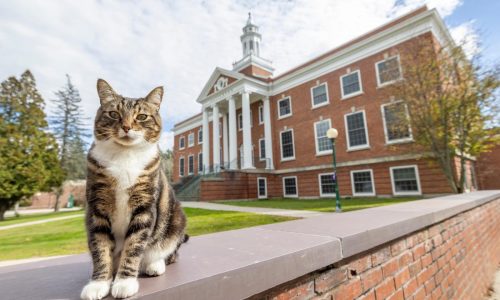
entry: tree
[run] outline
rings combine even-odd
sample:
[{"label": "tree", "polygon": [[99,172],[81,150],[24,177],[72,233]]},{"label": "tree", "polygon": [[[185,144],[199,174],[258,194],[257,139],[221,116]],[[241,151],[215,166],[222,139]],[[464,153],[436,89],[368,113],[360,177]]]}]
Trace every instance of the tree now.
[{"label": "tree", "polygon": [[[84,138],[89,136],[84,127],[82,115],[82,110],[80,106],[82,100],[78,91],[72,83],[69,75],[66,75],[67,79],[66,85],[62,89],[55,92],[56,98],[52,100],[55,105],[50,122],[51,128],[55,135],[60,147],[60,152],[59,154],[61,167],[64,172],[65,178],[69,180],[76,179],[83,179],[86,175],[86,155]],[[55,189],[56,197],[55,211],[59,210],[60,197],[62,193],[62,186]]]},{"label": "tree", "polygon": [[172,150],[168,149],[165,152],[161,151],[160,150],[160,154],[162,159],[162,163],[163,171],[164,171],[166,175],[168,180],[170,181],[172,180],[173,164],[173,154]]},{"label": "tree", "polygon": [[[420,38],[415,44],[400,52],[404,79],[386,88],[387,95],[402,100],[407,106],[416,149],[430,152],[431,156],[435,158],[446,177],[452,190],[457,193],[463,192],[466,178],[466,161],[472,156],[476,156],[498,142],[498,137],[488,128],[496,119],[498,108],[495,95],[500,85],[498,67],[489,68],[479,65],[479,58],[468,59],[464,53],[460,45],[447,45],[441,46],[426,38]],[[408,124],[408,118],[398,118],[390,130],[397,132]]]},{"label": "tree", "polygon": [[46,191],[61,184],[63,177],[58,158],[58,146],[52,134],[49,133],[44,111],[44,101],[37,90],[35,79],[29,70],[23,73],[20,78],[10,77],[1,83],[0,94],[0,220],[3,220],[5,211],[22,199],[30,196],[39,191]]}]

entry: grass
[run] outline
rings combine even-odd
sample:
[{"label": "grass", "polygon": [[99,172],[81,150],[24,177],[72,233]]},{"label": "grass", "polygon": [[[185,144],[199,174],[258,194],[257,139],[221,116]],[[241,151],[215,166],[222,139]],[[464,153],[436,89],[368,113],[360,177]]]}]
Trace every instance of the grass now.
[{"label": "grass", "polygon": [[[253,207],[273,208],[297,210],[307,210],[325,212],[331,212],[335,210],[335,199],[317,199],[305,200],[284,198],[284,199],[263,200],[247,201],[218,201],[218,203],[238,206]],[[403,202],[412,201],[420,199],[415,197],[406,197],[404,198],[361,198],[341,199],[342,210],[345,212],[350,211],[394,204]]]},{"label": "grass", "polygon": [[[83,217],[77,217],[72,219],[57,221],[0,231],[0,261],[5,260],[60,255],[64,255],[82,253],[87,251],[86,239],[86,235],[83,222]],[[218,211],[190,208],[184,208],[188,219],[188,227],[187,232],[193,236],[260,225],[290,220],[294,219],[287,217],[262,215],[247,213],[224,211]]]},{"label": "grass", "polygon": [[77,211],[56,212],[44,213],[24,215],[21,215],[17,217],[15,216],[5,218],[5,220],[0,222],[0,227],[10,225],[23,223],[28,222],[41,220],[59,217],[74,215],[82,214],[84,210],[75,210]]}]

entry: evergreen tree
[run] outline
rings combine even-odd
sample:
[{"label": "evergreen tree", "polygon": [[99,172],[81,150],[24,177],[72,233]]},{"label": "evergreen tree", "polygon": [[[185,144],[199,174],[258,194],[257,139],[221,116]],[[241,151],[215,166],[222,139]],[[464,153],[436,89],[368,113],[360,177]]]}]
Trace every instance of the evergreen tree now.
[{"label": "evergreen tree", "polygon": [[162,159],[162,166],[166,176],[169,181],[173,180],[172,179],[173,165],[173,154],[172,150],[168,149],[165,152],[161,151],[160,150],[160,154]]},{"label": "evergreen tree", "polygon": [[61,184],[63,177],[58,158],[58,146],[52,134],[48,133],[48,126],[43,108],[45,104],[43,99],[37,90],[35,79],[29,70],[23,73],[19,79],[11,77],[1,83],[0,92],[0,220],[3,220],[5,211],[24,198],[29,197],[39,191],[47,191]]},{"label": "evergreen tree", "polygon": [[60,90],[55,92],[56,98],[52,101],[55,105],[50,121],[52,130],[56,137],[60,147],[60,156],[61,166],[64,171],[66,178],[70,180],[75,179],[81,179],[85,178],[86,167],[85,146],[84,138],[89,136],[85,129],[82,116],[83,114],[80,105],[82,101],[78,91],[72,83],[69,75],[66,75],[67,79],[67,84]]}]

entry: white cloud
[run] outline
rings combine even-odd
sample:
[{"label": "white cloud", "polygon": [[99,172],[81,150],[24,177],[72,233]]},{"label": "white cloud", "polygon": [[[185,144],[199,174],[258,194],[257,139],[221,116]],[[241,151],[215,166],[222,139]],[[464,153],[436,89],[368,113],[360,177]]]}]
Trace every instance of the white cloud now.
[{"label": "white cloud", "polygon": [[450,32],[453,38],[458,44],[462,46],[467,56],[470,58],[479,53],[481,49],[479,44],[480,40],[479,34],[476,30],[474,25],[475,21],[469,21],[453,28],[451,28]]},{"label": "white cloud", "polygon": [[[254,22],[258,25],[263,36],[262,55],[272,60],[278,74],[384,23],[396,16],[427,3],[430,8],[436,7],[443,17],[449,15],[462,3],[458,0],[371,0],[337,1],[324,0],[268,1],[146,1],[32,1],[0,1],[0,81],[12,75],[18,75],[28,68],[32,70],[38,82],[39,88],[46,100],[51,99],[54,91],[64,85],[66,72],[71,75],[83,98],[85,113],[92,118],[98,105],[95,84],[97,78],[104,78],[120,93],[133,97],[146,95],[154,86],[165,85],[165,97],[162,109],[165,130],[169,131],[175,123],[198,112],[200,107],[195,100],[209,76],[216,66],[231,68],[231,63],[241,57],[241,47],[239,39],[248,11],[252,11]],[[171,147],[172,133],[167,133],[164,138],[166,147]]]}]

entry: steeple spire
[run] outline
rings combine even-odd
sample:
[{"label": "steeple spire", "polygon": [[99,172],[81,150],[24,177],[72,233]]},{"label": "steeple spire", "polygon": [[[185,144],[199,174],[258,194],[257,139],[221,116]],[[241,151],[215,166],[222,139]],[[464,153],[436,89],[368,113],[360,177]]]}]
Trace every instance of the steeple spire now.
[{"label": "steeple spire", "polygon": [[248,16],[247,25],[250,25],[252,22],[251,12],[248,12]]},{"label": "steeple spire", "polygon": [[243,50],[243,57],[250,55],[260,56],[260,50],[261,36],[258,32],[258,27],[252,23],[252,16],[250,11],[248,14],[248,19],[246,24],[243,28],[243,34],[241,37],[242,46]]}]

